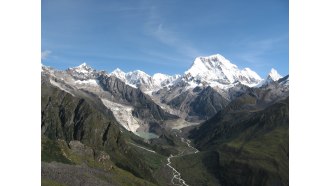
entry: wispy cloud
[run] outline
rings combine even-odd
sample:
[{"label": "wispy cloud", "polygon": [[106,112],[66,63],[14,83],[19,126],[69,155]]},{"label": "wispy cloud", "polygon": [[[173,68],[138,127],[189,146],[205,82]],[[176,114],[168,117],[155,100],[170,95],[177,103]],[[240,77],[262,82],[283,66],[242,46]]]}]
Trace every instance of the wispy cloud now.
[{"label": "wispy cloud", "polygon": [[44,60],[49,57],[49,56],[52,52],[49,50],[44,50],[46,51],[42,51],[41,54],[41,59]]},{"label": "wispy cloud", "polygon": [[288,36],[277,36],[279,37],[267,38],[260,40],[254,40],[250,39],[242,40],[234,44],[239,48],[241,48],[241,51],[238,57],[243,60],[255,66],[261,67],[264,66],[268,66],[267,60],[264,56],[273,53],[275,53],[279,47],[280,46],[286,41],[287,37]]},{"label": "wispy cloud", "polygon": [[163,24],[159,24],[157,27],[157,29],[152,32],[155,37],[161,42],[172,47],[175,47],[181,54],[186,55],[189,57],[194,56],[194,57],[201,54],[200,53],[194,46],[190,45],[188,41],[184,41],[176,34],[170,30],[165,28],[164,28]]},{"label": "wispy cloud", "polygon": [[177,51],[177,53],[183,56],[190,57],[194,57],[198,56],[202,54],[199,50],[188,41],[184,40],[180,35],[180,34],[172,30],[167,26],[164,25],[166,25],[162,19],[156,7],[152,7],[150,11],[148,19],[146,23],[146,30],[148,34],[158,41],[172,48]]},{"label": "wispy cloud", "polygon": [[[153,63],[162,64],[160,65],[175,66],[186,66],[183,62],[187,61],[186,57],[178,56],[173,55],[175,56],[165,54],[159,51],[153,50],[149,50],[145,51],[142,51],[149,56],[155,57],[157,59],[163,59],[158,61],[153,60]],[[180,63],[168,63],[168,61],[173,61],[178,62]]]}]

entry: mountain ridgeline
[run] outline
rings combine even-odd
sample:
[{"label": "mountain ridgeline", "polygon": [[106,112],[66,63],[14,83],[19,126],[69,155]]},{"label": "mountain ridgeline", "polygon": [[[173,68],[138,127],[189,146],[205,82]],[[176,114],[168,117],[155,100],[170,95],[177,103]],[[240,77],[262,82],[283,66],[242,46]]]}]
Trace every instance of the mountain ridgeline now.
[{"label": "mountain ridgeline", "polygon": [[269,75],[263,79],[249,68],[240,69],[218,53],[217,55],[196,58],[191,67],[181,75],[156,74],[151,76],[139,70],[126,73],[118,69],[110,73],[96,70],[86,64],[64,70],[57,70],[50,67],[42,66],[41,77],[41,158],[42,164],[41,169],[42,185],[203,185],[265,185],[284,186],[289,184],[289,75],[283,77],[277,73],[275,69],[271,69]]},{"label": "mountain ridgeline", "polygon": [[153,119],[156,121],[160,121],[177,117],[165,112],[159,105],[155,104],[149,96],[145,94],[139,89],[134,88],[127,85],[119,79],[113,76],[109,76],[101,74],[97,79],[101,86],[103,90],[109,92],[111,96],[111,100],[117,101],[121,103],[133,106],[135,109],[133,115],[138,118]]}]

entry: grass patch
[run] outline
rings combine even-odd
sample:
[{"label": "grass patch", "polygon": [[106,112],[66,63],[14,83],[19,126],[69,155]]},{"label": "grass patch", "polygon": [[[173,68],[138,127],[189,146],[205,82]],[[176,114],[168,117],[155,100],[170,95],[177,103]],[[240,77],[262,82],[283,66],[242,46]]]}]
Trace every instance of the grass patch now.
[{"label": "grass patch", "polygon": [[219,185],[217,178],[217,173],[219,170],[219,158],[217,153],[209,151],[210,152],[201,152],[180,157],[173,158],[171,159],[172,165],[173,167],[181,173],[181,178],[185,180],[187,184],[188,184],[192,186],[209,185],[207,186]]},{"label": "grass patch", "polygon": [[61,149],[56,141],[50,140],[46,138],[42,138],[42,146],[41,157],[41,161],[47,162],[51,162],[54,161],[63,163],[68,164],[73,164],[71,161],[64,156]]},{"label": "grass patch", "polygon": [[227,144],[228,146],[237,150],[240,149],[240,155],[236,158],[239,158],[242,162],[258,167],[265,169],[272,172],[284,172],[288,174],[287,170],[288,168],[288,153],[288,142],[289,144],[288,134],[289,132],[287,127],[279,127],[272,131],[252,140],[244,142],[243,140],[237,139]]},{"label": "grass patch", "polygon": [[124,170],[118,168],[112,173],[114,174],[113,179],[118,185],[133,186],[156,186],[156,185],[150,182],[134,176],[134,175]]},{"label": "grass patch", "polygon": [[154,170],[160,168],[163,164],[165,160],[166,162],[166,157],[161,155],[157,153],[153,153],[137,147],[133,146],[132,145],[132,149],[133,149],[138,152],[139,156],[143,162],[145,162],[150,168]]},{"label": "grass patch", "polygon": [[42,178],[41,181],[41,186],[64,186],[66,185],[57,182],[53,180]]}]

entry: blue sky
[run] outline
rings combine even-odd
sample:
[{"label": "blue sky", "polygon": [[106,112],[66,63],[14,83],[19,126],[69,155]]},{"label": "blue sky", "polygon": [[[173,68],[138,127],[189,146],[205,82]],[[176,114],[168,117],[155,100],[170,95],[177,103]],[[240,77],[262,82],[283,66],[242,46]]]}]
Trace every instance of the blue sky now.
[{"label": "blue sky", "polygon": [[60,69],[76,66],[84,62],[98,70],[105,70],[109,72],[118,67],[124,71],[128,71],[140,69],[151,75],[157,72],[169,74],[181,74],[189,68],[197,56],[206,56],[218,53],[224,56],[240,68],[249,67],[263,77],[267,75],[271,68],[277,69],[280,74],[285,75],[289,74],[289,22],[288,17],[289,13],[288,0],[206,0],[200,1],[194,0],[91,0],[42,0],[42,28],[41,32],[42,50],[42,64]]}]

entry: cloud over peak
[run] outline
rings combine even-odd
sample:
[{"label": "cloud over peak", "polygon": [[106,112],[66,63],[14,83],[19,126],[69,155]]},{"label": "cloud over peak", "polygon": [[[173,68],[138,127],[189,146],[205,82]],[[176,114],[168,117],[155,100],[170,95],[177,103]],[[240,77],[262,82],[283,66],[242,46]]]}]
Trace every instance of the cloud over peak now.
[{"label": "cloud over peak", "polygon": [[41,59],[43,60],[47,58],[52,52],[49,50],[44,50],[46,51],[42,51],[41,54]]}]

